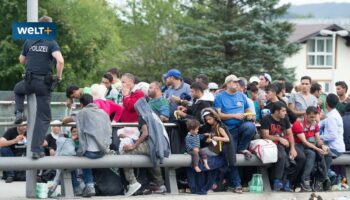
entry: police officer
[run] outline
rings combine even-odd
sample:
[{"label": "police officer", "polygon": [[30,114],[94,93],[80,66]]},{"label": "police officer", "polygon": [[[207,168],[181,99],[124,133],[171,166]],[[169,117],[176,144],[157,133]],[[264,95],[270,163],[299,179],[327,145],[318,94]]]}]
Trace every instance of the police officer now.
[{"label": "police officer", "polygon": [[[58,45],[54,40],[40,40],[26,40],[23,47],[22,52],[19,58],[20,63],[25,65],[25,71],[24,80],[17,83],[14,89],[16,106],[15,107],[16,111],[15,112],[16,115],[15,124],[19,124],[23,121],[24,103],[25,95],[36,94],[37,109],[32,141],[31,146],[31,150],[33,153],[32,159],[37,159],[45,156],[42,145],[51,122],[51,107],[50,109],[51,94],[57,82],[61,80],[64,66],[64,61]],[[51,65],[53,62],[53,57],[56,61],[57,76],[52,76],[52,69]],[[39,22],[52,22],[52,17],[44,16],[39,19]]]}]

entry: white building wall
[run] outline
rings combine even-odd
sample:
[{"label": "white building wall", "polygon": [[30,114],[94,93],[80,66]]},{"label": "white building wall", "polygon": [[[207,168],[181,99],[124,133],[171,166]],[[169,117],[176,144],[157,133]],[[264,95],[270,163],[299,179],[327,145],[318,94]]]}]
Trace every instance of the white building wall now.
[{"label": "white building wall", "polygon": [[[298,83],[301,77],[306,75],[310,76],[313,80],[317,81],[322,85],[324,90],[328,88],[327,84],[329,84],[329,92],[335,92],[335,86],[331,87],[331,81],[334,76],[334,83],[338,81],[345,81],[350,88],[350,47],[345,45],[345,39],[338,36],[337,40],[337,44],[336,63],[337,65],[333,76],[333,70],[328,68],[323,69],[321,68],[311,68],[307,66],[307,47],[306,43],[302,44],[302,48],[294,55],[286,59],[283,65],[288,68],[295,67],[296,78]],[[347,94],[350,94],[349,90]]]}]

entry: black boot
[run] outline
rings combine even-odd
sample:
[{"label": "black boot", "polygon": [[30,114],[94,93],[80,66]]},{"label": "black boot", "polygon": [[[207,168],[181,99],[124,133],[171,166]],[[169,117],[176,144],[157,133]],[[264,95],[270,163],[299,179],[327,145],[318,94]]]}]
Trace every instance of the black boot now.
[{"label": "black boot", "polygon": [[14,124],[21,124],[24,120],[24,113],[19,111],[16,111],[15,115],[15,119]]}]

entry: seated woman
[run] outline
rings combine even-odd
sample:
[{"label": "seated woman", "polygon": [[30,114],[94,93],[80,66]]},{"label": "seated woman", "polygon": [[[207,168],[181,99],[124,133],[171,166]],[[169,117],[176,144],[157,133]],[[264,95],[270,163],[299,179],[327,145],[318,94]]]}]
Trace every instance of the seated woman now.
[{"label": "seated woman", "polygon": [[235,164],[235,151],[230,134],[227,134],[227,131],[225,127],[221,122],[220,118],[218,114],[214,109],[210,108],[206,108],[202,110],[202,117],[205,124],[201,127],[200,132],[202,134],[208,135],[204,143],[201,144],[201,146],[207,155],[208,163],[210,169],[205,168],[202,161],[198,164],[202,172],[198,173],[192,168],[187,168],[187,178],[189,187],[192,193],[201,194],[206,194],[207,192],[212,186],[219,177],[220,175],[219,171],[226,171],[223,169],[227,168],[228,164],[232,166]]},{"label": "seated woman", "polygon": [[118,122],[121,116],[123,109],[123,107],[115,103],[111,100],[104,97],[107,91],[107,89],[104,85],[98,84],[93,84],[91,87],[90,92],[93,97],[93,103],[97,105],[97,107],[103,110],[107,113],[110,118],[112,122]]}]

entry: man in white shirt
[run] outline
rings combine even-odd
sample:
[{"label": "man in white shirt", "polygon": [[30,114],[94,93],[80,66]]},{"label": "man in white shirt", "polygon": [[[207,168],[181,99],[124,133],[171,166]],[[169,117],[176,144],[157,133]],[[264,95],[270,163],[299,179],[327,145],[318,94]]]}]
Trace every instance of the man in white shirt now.
[{"label": "man in white shirt", "polygon": [[323,134],[322,132],[321,138],[324,142],[327,146],[328,145],[331,151],[332,156],[325,157],[326,160],[327,170],[329,169],[332,161],[332,157],[338,157],[341,153],[345,152],[345,144],[343,138],[343,123],[342,118],[336,108],[337,104],[339,103],[339,99],[338,98],[335,94],[331,93],[327,96],[326,100],[326,104],[328,112],[327,114],[327,118],[324,120],[320,122],[320,127],[322,131],[323,128]]}]

